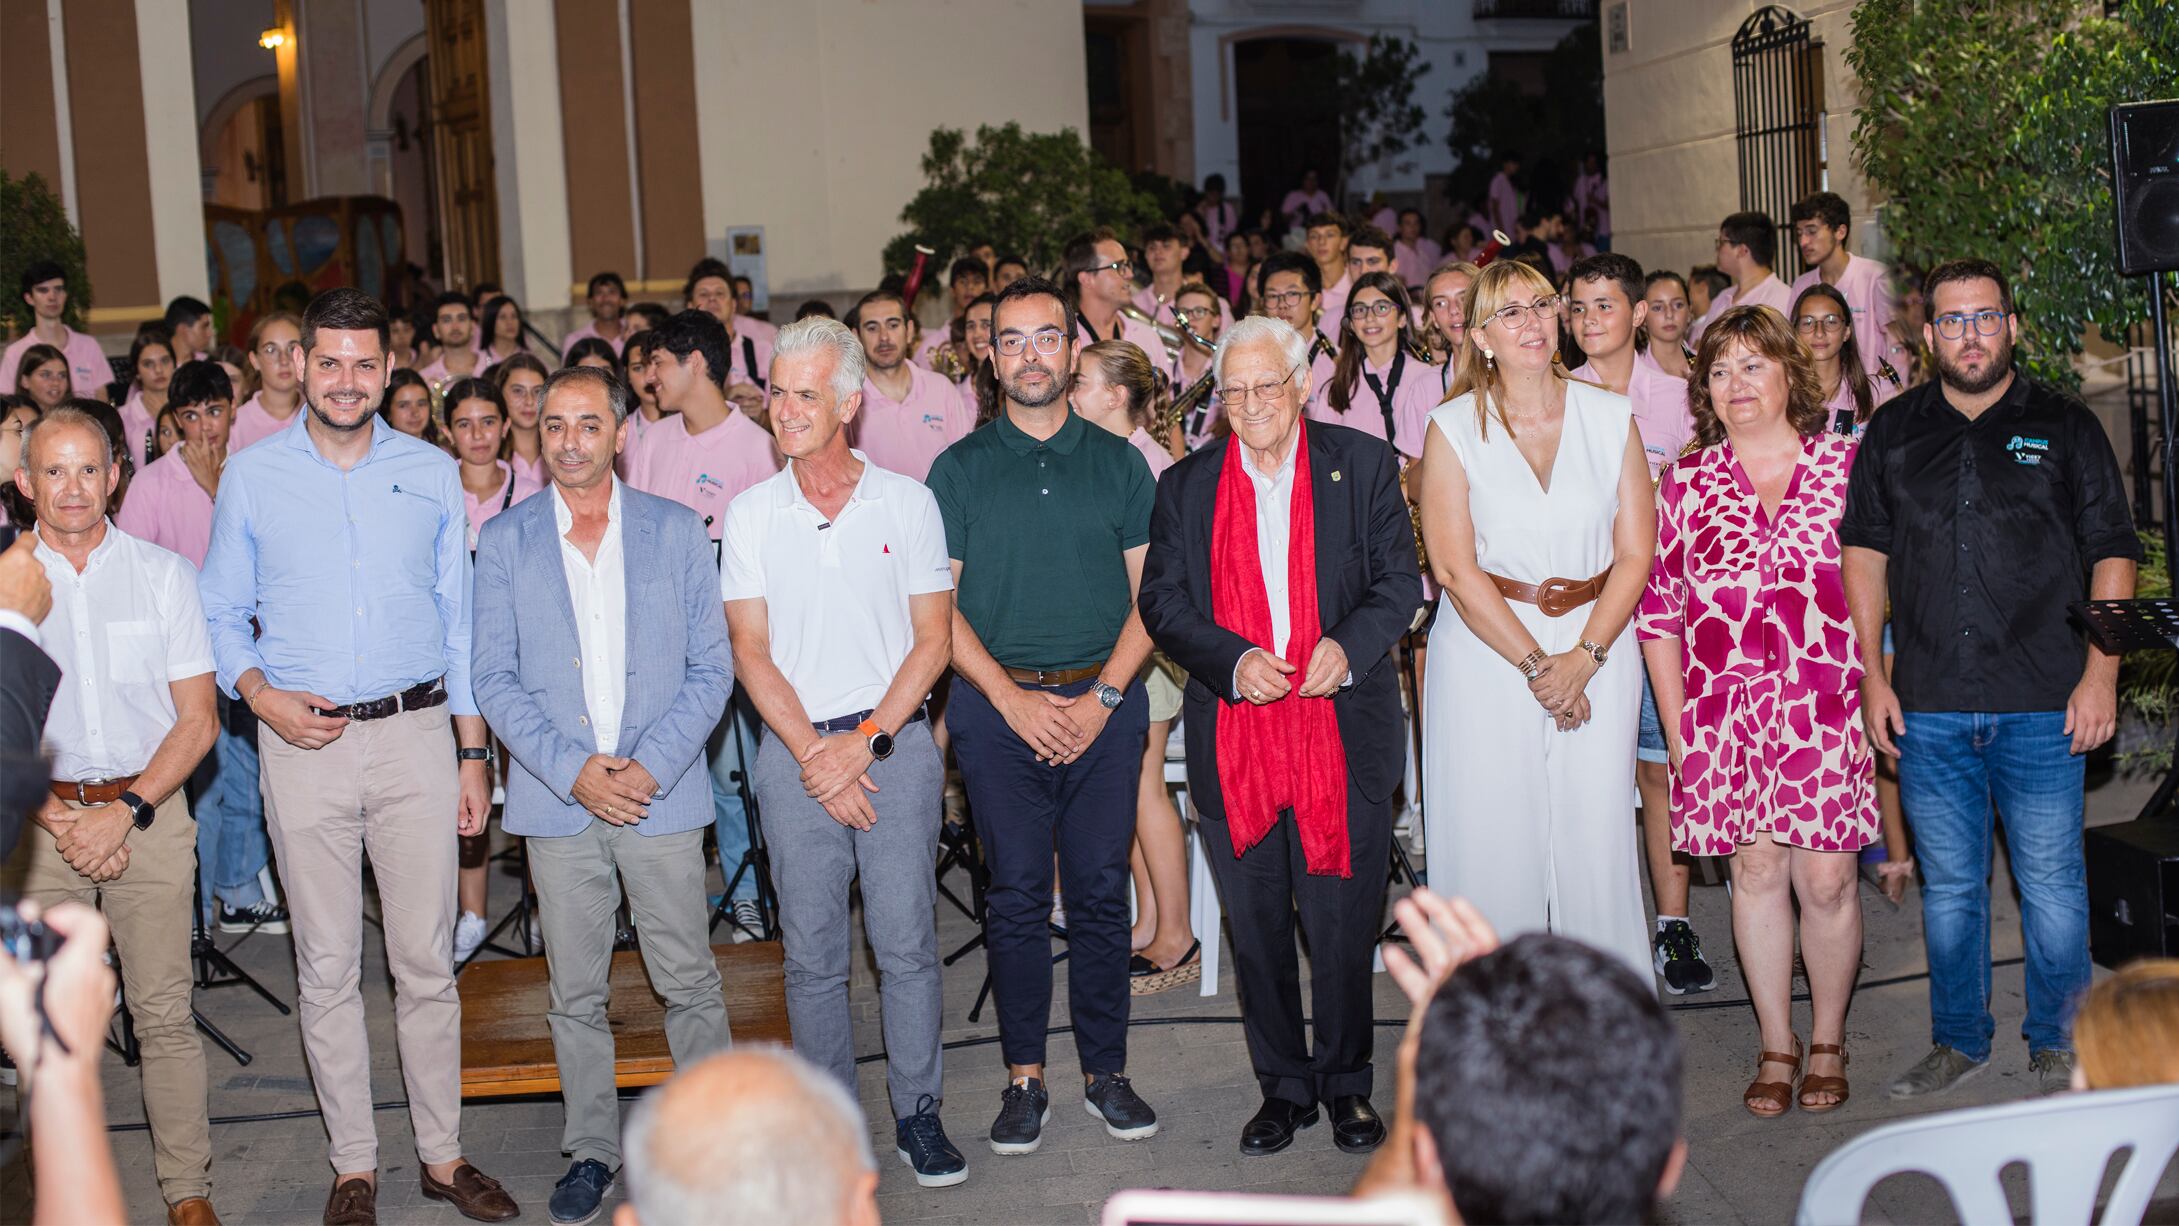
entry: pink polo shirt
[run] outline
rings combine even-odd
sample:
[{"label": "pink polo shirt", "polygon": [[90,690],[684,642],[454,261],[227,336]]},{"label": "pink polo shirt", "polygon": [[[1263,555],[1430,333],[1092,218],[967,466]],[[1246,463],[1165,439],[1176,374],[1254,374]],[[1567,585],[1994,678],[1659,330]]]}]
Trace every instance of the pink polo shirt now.
[{"label": "pink polo shirt", "polygon": [[742,491],[774,475],[782,464],[769,435],[739,410],[731,408],[724,422],[691,437],[682,414],[672,414],[647,428],[631,484],[642,491],[683,503],[706,519],[708,533],[715,542],[722,537],[728,504]]},{"label": "pink polo shirt", "polygon": [[1790,322],[1794,295],[1788,286],[1774,275],[1770,275],[1750,290],[1744,299],[1739,295],[1736,286],[1729,286],[1715,297],[1710,311],[1693,325],[1688,336],[1690,344],[1699,344],[1702,333],[1710,323],[1735,306],[1748,305],[1770,306]]},{"label": "pink polo shirt", "polygon": [[[1689,408],[1687,383],[1665,373],[1644,355],[1637,355],[1627,391],[1634,420],[1654,481],[1664,466],[1675,461],[1694,436],[1694,426]],[[1571,377],[1602,385],[1604,381],[1590,362],[1571,372]]]},{"label": "pink polo shirt", "polygon": [[1154,440],[1144,428],[1138,426],[1126,439],[1141,453],[1149,467],[1154,479],[1159,477],[1175,463],[1171,454]]},{"label": "pink polo shirt", "polygon": [[1079,335],[1076,342],[1076,350],[1101,340],[1120,339],[1136,344],[1154,365],[1161,365],[1166,359],[1166,350],[1163,341],[1154,328],[1123,313],[1116,315],[1117,336],[1099,334],[1084,317],[1078,316]]},{"label": "pink polo shirt", "polygon": [[468,523],[468,547],[474,553],[481,529],[493,516],[541,490],[543,485],[523,467],[512,465],[506,461],[498,461],[497,465],[502,475],[502,483],[494,494],[481,499],[464,488],[464,500]]},{"label": "pink polo shirt", "polygon": [[1351,294],[1354,275],[1351,263],[1337,281],[1322,290],[1319,305],[1318,327],[1329,338],[1338,336],[1348,299]]},{"label": "pink polo shirt", "polygon": [[[430,364],[419,369],[418,374],[425,379],[435,393],[440,393],[458,377],[448,370],[443,353]],[[472,349],[476,356],[475,366],[467,377],[483,377],[495,359],[482,347]]]},{"label": "pink polo shirt", "polygon": [[622,321],[622,331],[620,336],[610,338],[604,337],[597,331],[595,319],[568,333],[562,338],[561,347],[563,355],[579,341],[588,338],[604,339],[611,347],[616,356],[622,355],[627,335],[627,325],[625,317]]},{"label": "pink polo shirt", "polygon": [[1308,405],[1308,415],[1313,420],[1349,427],[1379,438],[1387,438],[1384,411],[1364,374],[1374,374],[1392,398],[1393,434],[1390,440],[1398,453],[1411,460],[1421,456],[1429,414],[1442,399],[1437,368],[1408,356],[1403,362],[1396,356],[1393,362],[1402,368],[1397,386],[1389,383],[1391,365],[1377,366],[1364,359],[1344,415],[1333,408],[1329,400],[1332,381],[1329,370],[1313,388]]},{"label": "pink polo shirt", "polygon": [[737,313],[732,317],[735,336],[748,335],[764,344],[768,348],[775,343],[779,330],[778,326],[752,316]]},{"label": "pink polo shirt", "polygon": [[[1835,286],[1846,299],[1850,309],[1857,347],[1863,366],[1873,377],[1887,360],[1903,375],[1907,364],[1904,353],[1894,353],[1890,329],[1895,313],[1887,267],[1880,262],[1850,254],[1847,265]],[[1820,268],[1811,268],[1792,283],[1788,300],[1797,300],[1803,292],[1820,281]]]},{"label": "pink polo shirt", "polygon": [[1331,207],[1330,197],[1320,189],[1312,194],[1297,188],[1289,192],[1282,202],[1280,212],[1282,217],[1292,217],[1299,213],[1301,222],[1306,223],[1308,217],[1321,212],[1328,212]]},{"label": "pink polo shirt", "polygon": [[[107,386],[115,380],[112,368],[98,342],[88,335],[64,327],[65,339],[60,348],[69,367],[74,397],[104,399]],[[0,388],[12,394],[15,386],[22,354],[33,345],[42,343],[32,331],[10,344],[0,356]]]},{"label": "pink polo shirt", "polygon": [[253,395],[237,408],[230,430],[229,453],[233,454],[293,425],[307,410],[299,399],[294,413],[283,419],[274,417],[264,408],[259,395]]},{"label": "pink polo shirt", "polygon": [[976,413],[971,405],[965,405],[957,386],[943,376],[910,363],[903,367],[909,374],[909,389],[902,401],[891,400],[868,378],[863,385],[861,407],[850,428],[850,442],[881,468],[923,482],[938,454],[973,430]]},{"label": "pink polo shirt", "polygon": [[1395,269],[1403,284],[1412,287],[1423,287],[1429,275],[1443,258],[1443,247],[1427,237],[1420,237],[1411,245],[1400,239],[1395,241]]},{"label": "pink polo shirt", "polygon": [[[1850,436],[1858,440],[1865,432],[1867,421],[1856,421],[1857,409],[1850,385],[1842,378],[1832,394],[1824,403],[1829,415],[1829,428],[1831,432]],[[1869,380],[1871,395],[1871,413],[1899,394],[1901,389],[1893,380],[1872,375]]]},{"label": "pink polo shirt", "polygon": [[194,478],[178,448],[137,471],[114,523],[124,532],[177,553],[201,569],[209,547],[215,501]]},{"label": "pink polo shirt", "polygon": [[146,470],[150,444],[157,421],[144,402],[140,388],[132,386],[127,397],[118,411],[123,427],[123,440],[137,472]]},{"label": "pink polo shirt", "polygon": [[[1509,237],[1515,235],[1519,216],[1519,200],[1517,191],[1506,174],[1501,170],[1489,181],[1483,213],[1488,226],[1506,233]],[[1486,233],[1477,237],[1487,242],[1491,236]]]}]

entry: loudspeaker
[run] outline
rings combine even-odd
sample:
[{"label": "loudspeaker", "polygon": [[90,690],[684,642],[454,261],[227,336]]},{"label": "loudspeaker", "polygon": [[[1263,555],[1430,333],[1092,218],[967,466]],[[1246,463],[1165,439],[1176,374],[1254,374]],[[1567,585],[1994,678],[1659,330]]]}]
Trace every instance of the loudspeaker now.
[{"label": "loudspeaker", "polygon": [[2120,273],[2129,276],[2179,270],[2179,99],[2121,104],[2110,108],[2109,120]]},{"label": "loudspeaker", "polygon": [[2093,958],[2112,969],[2143,957],[2179,957],[2179,821],[2147,818],[2085,830],[2084,849],[2089,900],[2089,937]]}]

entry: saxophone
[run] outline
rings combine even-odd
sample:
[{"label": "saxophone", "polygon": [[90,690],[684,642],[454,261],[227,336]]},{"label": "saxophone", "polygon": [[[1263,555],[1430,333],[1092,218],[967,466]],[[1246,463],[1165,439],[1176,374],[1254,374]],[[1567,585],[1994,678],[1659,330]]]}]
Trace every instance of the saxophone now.
[{"label": "saxophone", "polygon": [[[1171,396],[1166,408],[1157,421],[1155,433],[1164,438],[1174,437],[1183,428],[1187,417],[1212,394],[1216,367],[1210,367],[1188,387]],[[1216,345],[1195,332],[1185,317],[1176,315],[1178,327],[1177,334],[1185,343],[1207,352],[1215,352]],[[1179,368],[1175,354],[1175,371]]]}]

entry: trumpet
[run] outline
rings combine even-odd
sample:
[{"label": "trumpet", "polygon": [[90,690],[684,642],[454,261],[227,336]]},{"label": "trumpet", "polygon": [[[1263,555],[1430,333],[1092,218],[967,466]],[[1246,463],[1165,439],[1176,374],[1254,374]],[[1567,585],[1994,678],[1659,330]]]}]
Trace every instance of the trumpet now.
[{"label": "trumpet", "polygon": [[1143,311],[1131,302],[1121,304],[1119,313],[1147,326],[1157,333],[1164,346],[1168,361],[1177,356],[1183,343],[1183,334],[1170,325],[1161,323],[1153,316]]}]

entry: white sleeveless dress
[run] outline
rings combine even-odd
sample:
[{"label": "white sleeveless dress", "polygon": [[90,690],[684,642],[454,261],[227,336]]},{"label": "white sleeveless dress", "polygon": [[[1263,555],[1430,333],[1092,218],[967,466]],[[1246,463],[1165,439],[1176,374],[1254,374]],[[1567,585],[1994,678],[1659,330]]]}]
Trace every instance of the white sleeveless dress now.
[{"label": "white sleeveless dress", "polygon": [[[1634,775],[1643,666],[1631,623],[1610,645],[1607,662],[1586,685],[1593,719],[1576,730],[1562,733],[1532,695],[1522,674],[1469,630],[1449,600],[1443,598],[1430,634],[1424,700],[1427,871],[1434,891],[1470,898],[1508,941],[1522,932],[1545,930],[1576,938],[1624,959],[1647,983],[1651,968],[1640,889]],[[1472,394],[1438,406],[1429,418],[1465,471],[1478,560],[1486,572],[1523,583],[1589,579],[1611,566],[1619,484],[1632,419],[1629,399],[1581,382],[1569,382],[1560,444],[1546,492],[1504,426],[1493,419],[1486,436],[1479,428]],[[1531,603],[1507,602],[1547,654],[1576,647],[1594,605],[1586,604],[1552,619]]]}]

